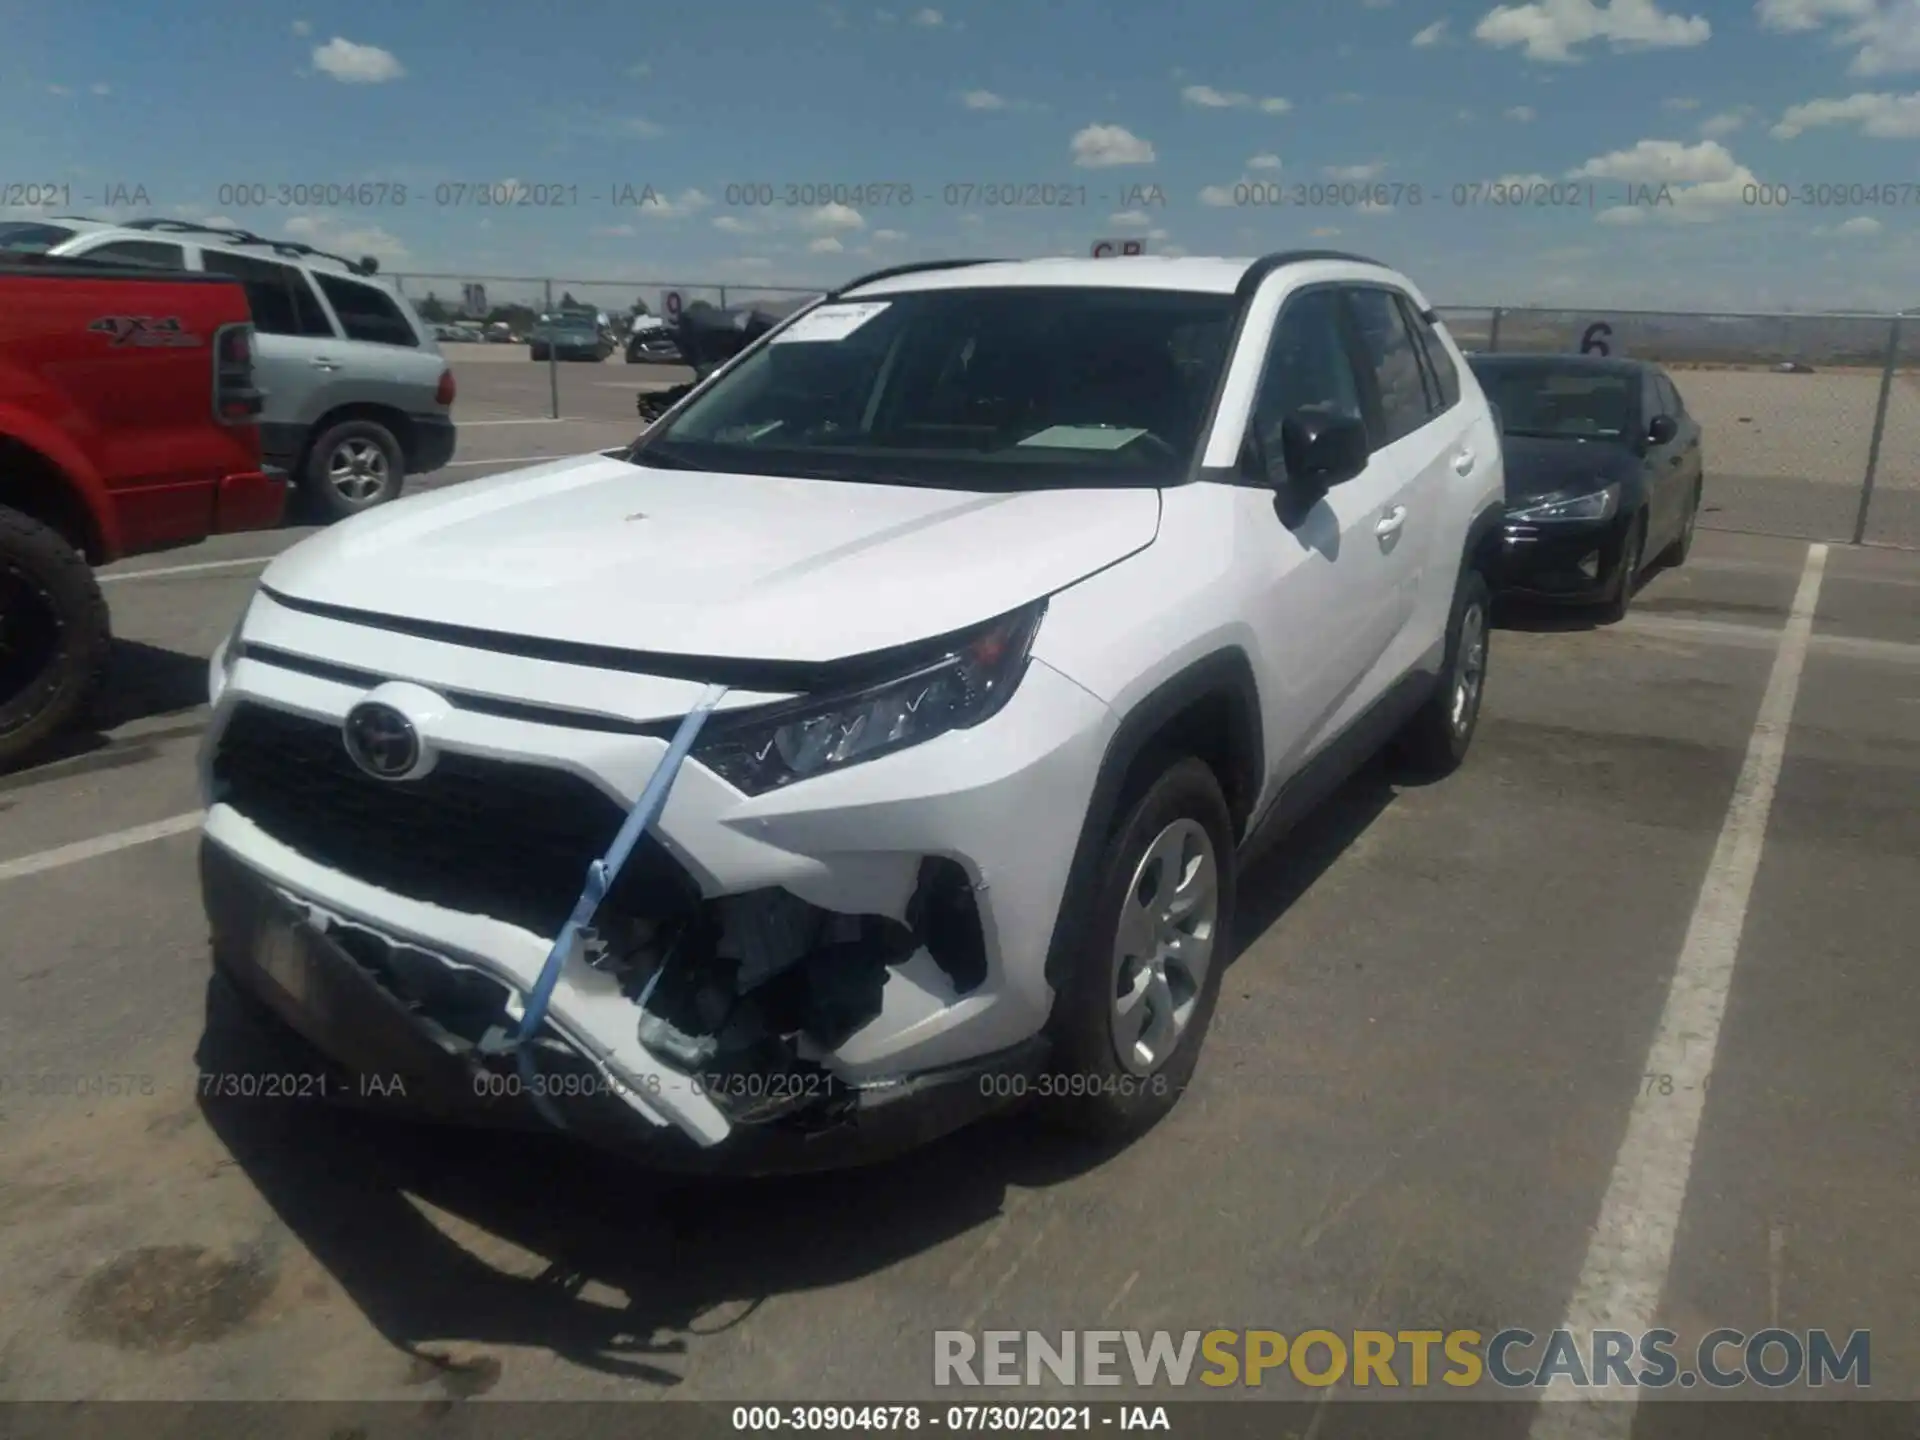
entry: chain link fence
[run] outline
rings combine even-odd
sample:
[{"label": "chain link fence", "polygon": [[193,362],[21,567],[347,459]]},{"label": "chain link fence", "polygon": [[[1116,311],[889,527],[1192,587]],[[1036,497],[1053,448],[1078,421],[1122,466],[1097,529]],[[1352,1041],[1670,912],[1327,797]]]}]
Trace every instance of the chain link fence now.
[{"label": "chain link fence", "polygon": [[[1709,479],[1700,522],[1705,527],[1818,540],[1920,547],[1920,315],[1710,313],[1440,306],[1441,315],[1464,350],[1603,353],[1655,361],[1667,369],[1703,429]],[[679,367],[644,360],[629,365],[627,341],[635,316],[667,317],[670,308],[790,302],[822,293],[803,287],[688,282],[401,273],[391,277],[431,325],[444,326],[442,346],[457,368],[463,419],[624,418],[633,414],[635,392],[675,384],[691,375]],[[608,329],[603,364],[626,366],[619,374],[553,357],[532,364],[530,340],[543,315],[590,312]]]}]

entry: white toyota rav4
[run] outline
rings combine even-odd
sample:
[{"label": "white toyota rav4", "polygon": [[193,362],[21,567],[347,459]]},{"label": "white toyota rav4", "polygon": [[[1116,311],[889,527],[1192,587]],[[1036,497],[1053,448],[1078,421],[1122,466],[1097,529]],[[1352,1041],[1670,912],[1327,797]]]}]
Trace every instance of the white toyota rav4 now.
[{"label": "white toyota rav4", "polygon": [[1233,946],[1236,864],[1386,743],[1429,773],[1458,765],[1473,735],[1487,668],[1489,590],[1504,501],[1500,437],[1457,346],[1412,282],[1365,258],[1317,250],[1243,259],[951,262],[881,271],[797,314],[705,381],[620,455],[565,459],[414,497],[312,536],[275,560],[213,665],[202,876],[221,994],[353,1094],[398,1095],[439,1116],[550,1124],[674,1164],[763,1171],[845,1163],[913,1144],[1022,1096],[1085,1131],[1126,1137],[1164,1116],[1189,1082]]}]

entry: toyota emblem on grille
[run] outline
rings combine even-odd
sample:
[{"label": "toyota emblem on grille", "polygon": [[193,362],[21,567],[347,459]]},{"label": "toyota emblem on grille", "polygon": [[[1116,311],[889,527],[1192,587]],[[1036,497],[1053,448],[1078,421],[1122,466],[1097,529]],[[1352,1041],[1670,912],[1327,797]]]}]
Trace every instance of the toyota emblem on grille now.
[{"label": "toyota emblem on grille", "polygon": [[377,779],[393,781],[409,778],[419,767],[423,754],[420,736],[412,721],[392,705],[370,701],[356,704],[345,717],[342,730],[345,749],[360,770]]}]

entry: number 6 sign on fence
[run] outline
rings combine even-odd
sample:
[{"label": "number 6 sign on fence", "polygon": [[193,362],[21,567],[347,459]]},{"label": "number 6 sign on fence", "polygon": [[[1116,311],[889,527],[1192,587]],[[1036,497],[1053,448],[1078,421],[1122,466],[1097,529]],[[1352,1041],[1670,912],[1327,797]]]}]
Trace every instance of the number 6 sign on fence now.
[{"label": "number 6 sign on fence", "polygon": [[1610,343],[1613,332],[1610,323],[1601,320],[1588,325],[1582,334],[1579,349],[1582,355],[1611,356],[1614,352]]}]

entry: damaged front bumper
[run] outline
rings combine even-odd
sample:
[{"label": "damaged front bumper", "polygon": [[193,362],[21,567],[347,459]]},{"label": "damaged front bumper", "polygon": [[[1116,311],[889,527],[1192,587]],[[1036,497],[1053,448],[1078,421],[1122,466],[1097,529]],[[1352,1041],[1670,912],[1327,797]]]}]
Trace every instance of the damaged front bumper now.
[{"label": "damaged front bumper", "polygon": [[[675,1149],[721,1168],[833,1164],[947,1130],[1020,1088],[992,1077],[1034,1065],[1053,995],[1043,968],[1093,779],[1114,721],[1102,702],[1038,661],[990,724],[753,797],[696,761],[682,767],[663,809],[608,890],[590,933],[564,957],[542,1030],[527,1052],[568,1129],[595,1130],[574,1100],[670,1160]],[[215,708],[202,758],[208,911],[221,964],[323,1051],[366,1073],[395,1072],[398,1053],[440,1054],[407,1089],[408,1099],[435,1074],[436,1107],[469,1114],[477,1100],[526,1100],[509,1041],[581,885],[667,751],[657,729],[690,706],[703,687],[690,681],[512,657],[293,612],[263,593],[213,667]],[[435,758],[427,772],[398,784],[362,774],[342,744],[342,718],[372,695],[402,708]],[[272,972],[277,963],[305,976],[293,990]]]},{"label": "damaged front bumper", "polygon": [[[289,1041],[305,1052],[289,1061],[307,1080],[324,1075],[326,1092],[397,1104],[407,1113],[454,1123],[547,1130],[556,1114],[576,1137],[675,1171],[745,1174],[787,1173],[868,1163],[910,1150],[1002,1107],[1046,1053],[1038,1038],[995,1055],[878,1085],[848,1086],[820,1067],[683,1073],[665,1065],[590,1059],[591,1044],[549,1023],[536,1039],[532,1080],[483,1043],[487,1032],[518,1012],[513,990],[484,970],[393,939],[273,886],[208,837],[201,845],[200,877],[218,973],[275,1022],[281,1048]],[[534,1105],[530,1086],[546,1103]]]}]

